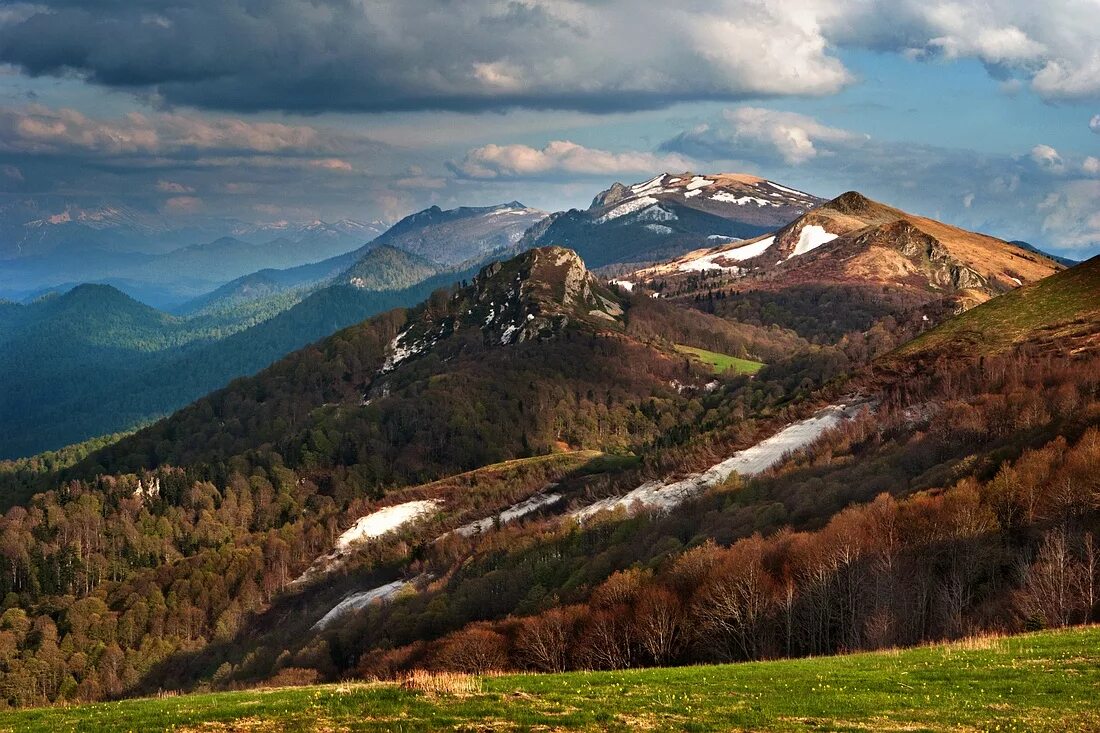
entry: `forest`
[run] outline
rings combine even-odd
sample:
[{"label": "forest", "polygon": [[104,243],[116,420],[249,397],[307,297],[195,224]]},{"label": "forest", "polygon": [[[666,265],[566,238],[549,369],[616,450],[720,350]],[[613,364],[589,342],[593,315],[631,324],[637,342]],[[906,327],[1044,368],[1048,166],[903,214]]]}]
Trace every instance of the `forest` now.
[{"label": "forest", "polygon": [[[551,338],[501,346],[475,327],[463,328],[379,378],[388,346],[412,321],[466,307],[465,289],[438,290],[419,309],[391,311],[351,326],[130,436],[0,466],[9,506],[0,522],[0,695],[11,706],[112,698],[136,693],[390,676],[421,667],[470,671],[607,668],[823,654],[959,637],[977,631],[1055,627],[1096,618],[1097,454],[1100,449],[1100,363],[1091,352],[1068,353],[1049,343],[992,354],[924,353],[902,359],[894,349],[928,328],[919,311],[889,316],[823,345],[776,324],[744,324],[658,299],[620,296],[622,323],[572,323]],[[700,470],[845,394],[875,395],[873,411],[826,435],[811,451],[753,479],[733,478],[670,513],[613,512],[581,525],[559,513],[678,472]],[[309,580],[301,577],[355,519],[393,502],[438,498],[441,510],[426,521],[357,546],[338,569]],[[452,530],[472,520],[490,517],[552,485],[562,499],[556,508],[464,537]],[[394,601],[353,611],[332,627],[312,628],[344,595],[401,580],[414,581]],[[674,349],[679,343],[768,362],[756,375],[719,374]]]}]

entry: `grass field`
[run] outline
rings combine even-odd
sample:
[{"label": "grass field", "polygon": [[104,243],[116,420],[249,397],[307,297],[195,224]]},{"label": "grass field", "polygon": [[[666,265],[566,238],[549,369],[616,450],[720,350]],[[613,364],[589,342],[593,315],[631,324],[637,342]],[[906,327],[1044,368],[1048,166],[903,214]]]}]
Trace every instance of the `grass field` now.
[{"label": "grass field", "polygon": [[765,364],[720,353],[678,344],[674,347],[679,352],[690,355],[711,366],[716,373],[723,373],[731,369],[740,374],[756,374]]},{"label": "grass field", "polygon": [[1075,630],[972,640],[944,646],[836,657],[716,666],[552,675],[514,675],[471,680],[476,692],[441,694],[411,691],[390,683],[336,685],[131,700],[115,703],[0,713],[0,731],[143,731],[148,730],[241,731],[609,730],[952,731],[1094,731],[1100,729],[1100,626]]}]

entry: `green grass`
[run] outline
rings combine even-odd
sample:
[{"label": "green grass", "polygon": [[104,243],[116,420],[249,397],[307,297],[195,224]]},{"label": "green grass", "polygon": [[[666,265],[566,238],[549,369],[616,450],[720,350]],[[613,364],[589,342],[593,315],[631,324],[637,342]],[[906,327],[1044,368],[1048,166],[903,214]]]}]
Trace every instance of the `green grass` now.
[{"label": "green grass", "polygon": [[678,344],[674,346],[678,352],[690,355],[711,366],[717,374],[732,370],[739,374],[754,374],[764,367],[763,363],[731,356],[729,355],[688,346]]},{"label": "green grass", "polygon": [[0,713],[0,730],[61,732],[66,731],[195,730],[304,731],[337,730],[365,731],[486,730],[731,730],[932,731],[959,730],[1056,731],[1100,729],[1100,626],[1074,630],[985,639],[952,645],[837,657],[716,666],[554,675],[519,675],[485,678],[480,693],[456,696],[415,693],[391,684],[350,684],[131,700],[114,703]]},{"label": "green grass", "polygon": [[1096,257],[1025,287],[992,299],[942,324],[898,349],[894,355],[907,356],[935,349],[952,349],[980,353],[996,353],[1024,341],[1046,338],[1095,335],[1100,319],[1100,257]]}]

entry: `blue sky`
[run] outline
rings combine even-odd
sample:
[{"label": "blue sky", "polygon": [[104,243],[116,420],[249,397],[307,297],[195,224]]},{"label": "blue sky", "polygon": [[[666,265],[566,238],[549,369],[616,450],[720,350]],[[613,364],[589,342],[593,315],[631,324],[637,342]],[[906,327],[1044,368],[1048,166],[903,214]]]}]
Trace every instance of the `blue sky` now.
[{"label": "blue sky", "polygon": [[515,199],[550,210],[584,205],[610,182],[640,180],[663,168],[753,172],[827,197],[853,188],[900,207],[1008,238],[1027,239],[1053,252],[1081,258],[1100,251],[1100,1],[1061,0],[1036,6],[1008,0],[973,2],[837,0],[689,0],[678,7],[613,0],[473,0],[460,4],[429,0],[359,4],[345,0],[135,0],[131,3],[50,0],[0,8],[0,207],[9,220],[115,206],[180,225],[225,217],[250,221],[395,218],[428,205],[476,205]]}]

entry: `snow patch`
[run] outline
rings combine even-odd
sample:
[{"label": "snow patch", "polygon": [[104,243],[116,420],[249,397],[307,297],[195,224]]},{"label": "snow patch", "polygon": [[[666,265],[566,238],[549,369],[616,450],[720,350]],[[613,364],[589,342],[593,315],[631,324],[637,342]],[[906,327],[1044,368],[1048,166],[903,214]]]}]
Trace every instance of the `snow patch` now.
[{"label": "snow patch", "polygon": [[632,186],[630,190],[637,195],[649,192],[651,189],[660,187],[664,178],[664,174],[660,174],[652,179],[643,183]]},{"label": "snow patch", "polygon": [[669,510],[710,488],[724,482],[735,472],[745,477],[757,475],[778,464],[791,454],[809,447],[828,430],[853,417],[865,407],[865,403],[831,405],[808,419],[789,425],[779,432],[749,448],[737,452],[727,459],[702,472],[671,483],[656,481],[648,482],[620,497],[610,497],[573,511],[570,516],[581,522],[602,511],[639,506],[644,509]]},{"label": "snow patch", "polygon": [[726,259],[738,261],[742,261],[762,255],[774,242],[775,236],[770,236],[753,243],[727,250],[723,253]]},{"label": "snow patch", "polygon": [[772,181],[767,181],[767,184],[773,188],[786,192],[800,199],[804,200],[808,198],[805,193],[786,187]]},{"label": "snow patch", "polygon": [[717,252],[702,256],[679,265],[678,269],[685,272],[718,271],[722,270],[727,271],[740,271],[738,267],[719,264],[713,260],[724,257],[725,252]]},{"label": "snow patch", "polygon": [[335,545],[336,551],[341,552],[345,551],[352,545],[367,539],[375,538],[393,531],[408,523],[434,511],[439,507],[439,502],[432,500],[417,500],[384,508],[360,518],[346,531],[337,538]]},{"label": "snow patch", "polygon": [[435,341],[431,340],[426,342],[416,341],[406,343],[411,328],[398,334],[391,342],[389,346],[389,353],[380,370],[381,374],[392,371],[398,364],[434,345]]},{"label": "snow patch", "polygon": [[694,176],[690,182],[684,188],[688,191],[695,191],[704,187],[714,184],[714,181],[702,176]]},{"label": "snow patch", "polygon": [[709,197],[715,201],[732,203],[736,205],[743,206],[754,202],[758,207],[775,206],[779,206],[780,204],[768,201],[757,197],[749,196],[745,196],[739,197],[725,191],[721,191]]},{"label": "snow patch", "polygon": [[506,524],[547,506],[554,504],[562,499],[562,495],[557,493],[540,493],[514,505],[494,516],[481,519],[456,528],[454,532],[465,537],[468,537],[485,532],[492,528],[499,519],[499,524]]},{"label": "snow patch", "polygon": [[629,200],[616,206],[603,215],[594,220],[596,224],[602,224],[640,210],[652,205],[658,203],[657,199],[647,196],[641,196],[637,198]]},{"label": "snow patch", "polygon": [[669,227],[664,225],[658,224],[647,224],[643,227],[649,231],[660,234],[670,234],[673,230]]},{"label": "snow patch", "polygon": [[839,236],[829,232],[819,225],[806,225],[801,231],[793,252],[789,255],[787,259],[806,253],[822,245],[832,241]]},{"label": "snow patch", "polygon": [[677,220],[676,214],[665,209],[658,205],[649,207],[645,209],[635,217],[635,221],[654,221],[658,222],[665,221],[673,221]]},{"label": "snow patch", "polygon": [[609,284],[615,285],[620,287],[628,292],[632,292],[634,286],[633,282],[622,280],[611,280]]},{"label": "snow patch", "polygon": [[362,609],[374,602],[382,603],[393,599],[405,588],[411,585],[411,581],[398,580],[370,590],[349,595],[342,600],[313,625],[312,630],[323,630],[338,618],[348,613]]}]

